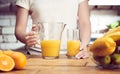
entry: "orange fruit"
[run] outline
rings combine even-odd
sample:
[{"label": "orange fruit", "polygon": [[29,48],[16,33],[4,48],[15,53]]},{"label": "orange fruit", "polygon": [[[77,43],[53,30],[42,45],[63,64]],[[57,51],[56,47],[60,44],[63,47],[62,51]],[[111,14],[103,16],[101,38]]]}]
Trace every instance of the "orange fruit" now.
[{"label": "orange fruit", "polygon": [[15,65],[15,67],[13,68],[18,69],[23,69],[26,65],[27,59],[25,55],[21,52],[13,52],[10,56],[14,59]]},{"label": "orange fruit", "polygon": [[0,54],[0,70],[3,71],[10,71],[14,68],[15,64],[14,61],[10,56],[2,54],[1,56]]},{"label": "orange fruit", "polygon": [[2,52],[4,51],[0,50],[0,55],[4,53]]},{"label": "orange fruit", "polygon": [[116,47],[116,43],[115,42],[112,38],[108,37],[104,37],[96,39],[92,45],[90,47],[90,51],[92,51],[94,55],[101,56],[106,56],[111,54],[115,51]]},{"label": "orange fruit", "polygon": [[4,50],[3,53],[9,56],[15,51],[9,50]]}]

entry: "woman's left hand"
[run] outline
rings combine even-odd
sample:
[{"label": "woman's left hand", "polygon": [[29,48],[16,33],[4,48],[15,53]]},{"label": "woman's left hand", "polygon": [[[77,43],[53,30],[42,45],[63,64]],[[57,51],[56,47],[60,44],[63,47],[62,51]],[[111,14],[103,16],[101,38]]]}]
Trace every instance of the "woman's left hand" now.
[{"label": "woman's left hand", "polygon": [[83,46],[81,46],[80,50],[75,57],[77,59],[84,59],[89,57],[89,53],[87,47],[88,46],[81,47]]}]

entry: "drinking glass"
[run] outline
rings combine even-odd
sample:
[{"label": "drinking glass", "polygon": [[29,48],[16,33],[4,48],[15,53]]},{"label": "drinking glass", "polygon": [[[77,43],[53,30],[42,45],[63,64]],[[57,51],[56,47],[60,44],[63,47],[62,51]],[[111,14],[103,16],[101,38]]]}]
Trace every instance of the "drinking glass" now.
[{"label": "drinking glass", "polygon": [[70,58],[74,58],[76,54],[80,51],[80,30],[78,29],[68,29],[67,32],[67,57]]}]

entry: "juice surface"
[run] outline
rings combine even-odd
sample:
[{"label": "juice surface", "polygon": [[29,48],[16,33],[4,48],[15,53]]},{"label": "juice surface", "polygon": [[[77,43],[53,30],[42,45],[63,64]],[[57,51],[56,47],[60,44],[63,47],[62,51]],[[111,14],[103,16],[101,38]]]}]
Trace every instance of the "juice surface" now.
[{"label": "juice surface", "polygon": [[71,40],[67,41],[67,55],[70,56],[75,56],[80,50],[80,41],[78,40]]},{"label": "juice surface", "polygon": [[42,56],[46,57],[44,56],[50,57],[54,57],[55,55],[55,57],[58,56],[59,56],[60,46],[60,40],[42,40],[41,42]]}]

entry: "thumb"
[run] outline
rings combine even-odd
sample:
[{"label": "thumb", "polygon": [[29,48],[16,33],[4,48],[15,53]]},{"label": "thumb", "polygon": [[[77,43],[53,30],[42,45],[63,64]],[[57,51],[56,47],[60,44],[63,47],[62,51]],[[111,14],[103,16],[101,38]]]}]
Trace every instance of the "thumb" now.
[{"label": "thumb", "polygon": [[83,50],[83,46],[82,47],[81,45],[80,50]]},{"label": "thumb", "polygon": [[33,24],[32,27],[32,31],[37,31],[38,30],[37,25]]}]

